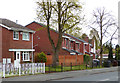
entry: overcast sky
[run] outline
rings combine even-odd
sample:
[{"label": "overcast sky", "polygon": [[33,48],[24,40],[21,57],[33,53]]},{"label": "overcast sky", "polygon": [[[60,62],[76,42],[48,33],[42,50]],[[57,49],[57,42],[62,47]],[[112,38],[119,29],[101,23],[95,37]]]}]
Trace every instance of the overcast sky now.
[{"label": "overcast sky", "polygon": [[[25,25],[26,25],[35,20],[36,16],[36,7],[35,0],[0,0],[0,18],[4,18],[9,19],[15,22],[17,20],[18,20],[18,24]],[[112,16],[113,14],[116,18],[117,20],[118,16],[118,1],[120,0],[83,0],[84,4],[84,11],[88,22],[91,18],[91,17],[93,10],[99,7],[105,7],[107,10],[112,12]],[[82,30],[85,31],[88,33],[89,33],[89,30],[85,29],[87,30]],[[117,43],[117,39],[116,42],[113,43]]]}]

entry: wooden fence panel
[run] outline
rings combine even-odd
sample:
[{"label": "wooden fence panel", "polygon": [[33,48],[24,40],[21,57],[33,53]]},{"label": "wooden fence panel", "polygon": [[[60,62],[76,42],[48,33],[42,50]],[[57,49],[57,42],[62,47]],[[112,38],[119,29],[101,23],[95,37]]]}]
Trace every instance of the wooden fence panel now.
[{"label": "wooden fence panel", "polygon": [[[83,55],[59,55],[59,64],[63,63],[67,64],[70,63],[79,64],[83,64]],[[46,65],[52,64],[52,55],[47,55],[47,60]]]}]

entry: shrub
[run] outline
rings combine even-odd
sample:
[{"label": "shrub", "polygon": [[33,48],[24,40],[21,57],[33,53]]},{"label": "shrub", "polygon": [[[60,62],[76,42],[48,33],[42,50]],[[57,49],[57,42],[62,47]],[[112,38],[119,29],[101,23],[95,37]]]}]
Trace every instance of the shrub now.
[{"label": "shrub", "polygon": [[41,52],[42,53],[37,53],[35,62],[46,62],[47,61],[47,57],[46,57],[45,53]]},{"label": "shrub", "polygon": [[90,56],[87,54],[85,54],[84,57],[84,63],[88,64],[90,60]]}]

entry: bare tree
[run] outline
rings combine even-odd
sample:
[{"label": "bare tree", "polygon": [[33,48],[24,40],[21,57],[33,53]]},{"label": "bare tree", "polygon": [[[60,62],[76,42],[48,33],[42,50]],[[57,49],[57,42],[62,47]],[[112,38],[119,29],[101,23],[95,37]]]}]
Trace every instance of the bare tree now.
[{"label": "bare tree", "polygon": [[[59,51],[61,47],[62,41],[62,37],[63,33],[64,33],[70,29],[74,27],[78,24],[80,23],[81,19],[82,18],[80,18],[78,13],[81,13],[78,11],[81,11],[81,7],[82,8],[80,4],[81,3],[75,2],[65,2],[67,1],[62,2],[60,0],[52,2],[51,1],[47,2],[41,1],[43,2],[39,1],[37,2],[38,6],[37,12],[38,18],[39,20],[44,21],[42,20],[47,21],[46,25],[47,24],[48,37],[50,42],[53,49],[53,51],[54,55],[52,56],[53,60],[53,65],[57,65],[59,61],[58,55],[59,53]],[[58,26],[58,40],[56,45],[52,38],[50,34],[50,23],[54,23],[52,22],[56,22]],[[77,13],[74,13],[75,12]]]},{"label": "bare tree", "polygon": [[[95,26],[90,28],[92,28],[97,27],[95,29],[99,31],[100,32],[99,36],[100,34],[99,38],[100,37],[99,41],[100,39],[100,64],[102,64],[102,59],[103,45],[103,37],[107,37],[108,34],[112,34],[109,32],[110,28],[116,28],[117,24],[116,26],[116,21],[110,13],[109,11],[108,13],[104,7],[102,8],[98,8],[95,10],[93,12],[94,22],[93,20],[92,26]],[[110,37],[113,38],[113,36]],[[112,32],[114,32],[113,30]],[[116,31],[115,32],[116,34]]]}]

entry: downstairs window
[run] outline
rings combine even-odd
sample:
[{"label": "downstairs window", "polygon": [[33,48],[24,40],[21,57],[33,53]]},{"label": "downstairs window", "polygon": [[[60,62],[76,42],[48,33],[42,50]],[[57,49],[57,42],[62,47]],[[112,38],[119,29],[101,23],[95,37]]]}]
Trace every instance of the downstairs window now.
[{"label": "downstairs window", "polygon": [[24,52],[22,53],[23,61],[30,61],[30,59],[29,52]]}]

